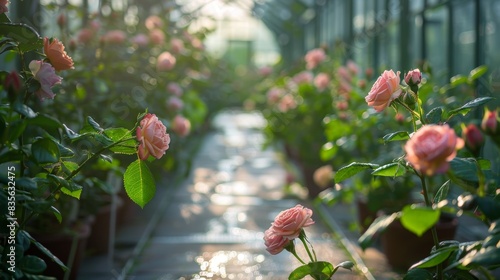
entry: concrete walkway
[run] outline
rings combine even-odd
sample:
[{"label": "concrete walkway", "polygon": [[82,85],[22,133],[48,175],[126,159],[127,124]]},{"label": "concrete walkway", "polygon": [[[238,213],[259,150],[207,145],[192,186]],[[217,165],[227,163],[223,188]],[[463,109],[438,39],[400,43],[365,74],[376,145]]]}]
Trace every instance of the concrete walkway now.
[{"label": "concrete walkway", "polygon": [[[286,173],[273,149],[262,150],[263,136],[260,130],[265,123],[259,114],[225,111],[214,119],[214,129],[203,139],[203,143],[193,162],[191,176],[173,192],[167,187],[158,187],[158,193],[151,205],[140,211],[118,232],[116,253],[112,265],[103,268],[105,257],[87,260],[81,268],[80,279],[285,279],[299,264],[291,254],[285,251],[273,256],[264,249],[263,234],[278,213],[297,204],[306,205],[315,211],[313,218],[317,223],[305,230],[320,260],[328,261],[335,265],[346,260],[353,260],[359,265],[352,271],[340,269],[335,275],[334,279],[375,279],[360,259],[357,251],[342,234],[331,232],[336,225],[331,218],[322,218],[307,201],[285,195],[283,189]],[[297,246],[300,255],[307,259],[307,255]],[[335,212],[345,219],[350,219],[344,214]]]}]

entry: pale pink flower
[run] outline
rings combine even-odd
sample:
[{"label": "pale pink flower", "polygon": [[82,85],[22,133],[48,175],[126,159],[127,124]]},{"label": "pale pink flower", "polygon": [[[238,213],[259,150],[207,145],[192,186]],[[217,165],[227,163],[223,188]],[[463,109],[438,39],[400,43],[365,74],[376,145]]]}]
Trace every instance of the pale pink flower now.
[{"label": "pale pink flower", "polygon": [[314,82],[315,86],[317,87],[319,91],[321,91],[325,90],[328,86],[330,82],[330,78],[329,78],[328,74],[324,73],[320,73],[315,77]]},{"label": "pale pink flower", "polygon": [[381,112],[387,107],[388,107],[393,100],[399,97],[402,91],[399,85],[400,83],[399,70],[396,75],[393,70],[385,70],[381,76],[377,80],[366,97],[365,96],[365,100],[369,106],[373,107],[377,112]]},{"label": "pale pink flower", "polygon": [[79,43],[85,44],[91,41],[94,36],[94,32],[92,29],[88,28],[83,28],[78,32],[77,39]]},{"label": "pale pink flower", "polygon": [[95,19],[96,20],[92,20],[89,24],[89,27],[94,31],[98,31],[101,27],[101,23],[100,21]]},{"label": "pale pink flower", "polygon": [[415,69],[410,71],[406,74],[405,79],[404,79],[407,85],[416,85],[420,84],[422,77],[422,75],[419,69]]},{"label": "pale pink flower", "polygon": [[165,35],[163,31],[159,29],[153,29],[155,30],[151,30],[149,34],[149,37],[152,43],[156,45],[160,45],[164,43],[165,41]]},{"label": "pale pink flower", "polygon": [[173,82],[169,82],[167,86],[167,91],[172,94],[178,97],[182,96],[183,92],[183,90],[181,86],[177,83]]},{"label": "pale pink flower", "polygon": [[349,82],[353,79],[352,78],[351,74],[348,68],[344,66],[340,66],[337,70],[337,74],[341,80],[348,82]]},{"label": "pale pink flower", "polygon": [[200,50],[204,50],[204,45],[202,41],[198,38],[197,37],[193,37],[191,41],[191,46],[192,44],[193,48]]},{"label": "pale pink flower", "polygon": [[322,62],[326,59],[326,55],[323,49],[319,48],[311,50],[305,55],[305,57],[304,58],[306,62],[306,68],[308,69],[312,69],[316,67]]},{"label": "pale pink flower", "polygon": [[278,107],[281,112],[286,112],[292,109],[296,108],[297,104],[294,97],[290,94],[286,94],[281,98],[279,102]]},{"label": "pale pink flower", "polygon": [[350,60],[348,62],[347,60],[346,66],[349,71],[352,75],[357,75],[359,72],[359,68],[358,66],[354,61]]},{"label": "pale pink flower", "polygon": [[114,44],[121,44],[126,41],[127,36],[125,32],[121,30],[111,30],[104,34],[102,39],[105,43]]},{"label": "pale pink flower", "polygon": [[280,88],[275,87],[271,87],[267,92],[267,98],[268,104],[275,104],[284,94],[284,90]]},{"label": "pale pink flower", "polygon": [[181,110],[183,108],[184,104],[182,100],[175,96],[171,96],[167,101],[167,106],[170,110],[177,111]]},{"label": "pale pink flower", "polygon": [[136,45],[140,47],[146,47],[149,43],[149,37],[146,35],[142,33],[135,35],[131,40],[132,44]]},{"label": "pale pink flower", "polygon": [[191,129],[191,124],[189,120],[180,115],[176,115],[176,116],[173,121],[172,128],[173,131],[180,136],[183,137],[187,136],[190,133]]},{"label": "pale pink flower", "polygon": [[406,159],[415,169],[428,176],[446,172],[449,168],[449,163],[456,155],[456,151],[464,146],[464,141],[455,134],[454,130],[447,125],[425,125],[415,132],[407,142],[404,147],[406,154]]},{"label": "pale pink flower", "polygon": [[29,68],[33,75],[35,80],[37,80],[40,84],[40,88],[35,91],[35,95],[36,95],[42,100],[46,98],[52,99],[56,96],[52,91],[52,87],[57,84],[61,84],[62,78],[56,75],[54,67],[50,64],[42,61],[36,60],[30,61]]},{"label": "pale pink flower", "polygon": [[169,147],[170,139],[170,135],[165,131],[167,130],[163,123],[158,119],[156,115],[148,113],[141,121],[139,126],[136,130],[136,135],[137,139],[140,143],[138,147],[138,152],[140,160],[147,160],[150,155],[158,159],[161,158]]},{"label": "pale pink flower", "polygon": [[0,14],[5,13],[9,11],[7,6],[10,2],[7,0],[0,0]]},{"label": "pale pink flower", "polygon": [[147,29],[151,30],[155,29],[160,28],[163,26],[163,20],[159,17],[155,15],[151,15],[153,16],[149,16],[145,21],[145,25]]},{"label": "pale pink flower", "polygon": [[184,43],[181,39],[177,38],[172,38],[170,42],[171,46],[171,51],[174,53],[178,54],[183,52],[184,50]]},{"label": "pale pink flower", "polygon": [[302,229],[311,225],[315,223],[312,219],[313,211],[301,205],[296,205],[295,207],[285,210],[279,213],[275,219],[271,227],[275,234],[291,240],[298,237]]},{"label": "pale pink flower", "polygon": [[260,67],[259,71],[258,71],[260,75],[265,77],[270,75],[270,73],[271,75],[273,70],[271,66],[266,66],[261,68]]},{"label": "pale pink flower", "polygon": [[336,104],[336,108],[341,111],[343,111],[347,110],[349,106],[347,101],[341,100],[343,101],[338,101]]},{"label": "pale pink flower", "polygon": [[299,73],[298,73],[292,78],[295,84],[300,85],[298,84],[312,83],[314,77],[312,73],[308,71],[303,71]]},{"label": "pale pink flower", "polygon": [[164,52],[160,54],[157,60],[157,70],[160,71],[168,71],[174,68],[174,67],[176,63],[176,59],[171,53],[167,52]]},{"label": "pale pink flower", "polygon": [[270,254],[275,255],[283,251],[286,246],[290,243],[290,240],[280,235],[277,235],[272,228],[267,229],[264,234],[264,238],[266,249]]}]

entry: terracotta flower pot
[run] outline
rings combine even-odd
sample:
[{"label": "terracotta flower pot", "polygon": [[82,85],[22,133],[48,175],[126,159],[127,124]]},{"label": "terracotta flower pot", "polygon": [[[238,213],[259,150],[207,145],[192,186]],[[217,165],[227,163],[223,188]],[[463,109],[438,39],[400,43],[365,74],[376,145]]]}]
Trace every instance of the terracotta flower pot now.
[{"label": "terracotta flower pot", "polygon": [[[399,220],[395,220],[381,236],[381,243],[388,262],[394,269],[402,270],[406,270],[412,265],[430,255],[431,250],[434,245],[433,238],[430,229],[420,237],[409,231],[403,227]],[[442,217],[436,225],[437,232],[439,241],[449,240],[453,240],[458,226],[458,219],[455,217]]]}]

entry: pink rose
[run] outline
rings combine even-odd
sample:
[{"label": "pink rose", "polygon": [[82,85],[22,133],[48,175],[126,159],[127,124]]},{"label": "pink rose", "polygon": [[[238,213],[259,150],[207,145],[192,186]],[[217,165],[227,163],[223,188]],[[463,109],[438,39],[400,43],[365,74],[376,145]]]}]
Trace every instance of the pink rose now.
[{"label": "pink rose", "polygon": [[41,100],[47,98],[52,99],[56,96],[52,91],[52,87],[57,84],[61,84],[62,78],[56,75],[54,67],[50,64],[42,61],[34,60],[30,62],[29,67],[33,75],[35,80],[37,80],[40,84],[40,88],[34,92]]},{"label": "pink rose", "polygon": [[138,148],[139,158],[142,160],[146,160],[150,155],[158,159],[160,159],[165,153],[168,148],[169,148],[170,138],[169,134],[166,132],[166,128],[162,122],[158,119],[156,115],[148,113],[144,117],[141,121],[139,126],[136,130],[136,137],[140,143]]},{"label": "pink rose", "polygon": [[112,31],[108,31],[102,38],[105,43],[114,44],[121,44],[126,41],[127,36],[125,32],[121,30],[110,30]]},{"label": "pink rose", "polygon": [[283,89],[275,87],[268,89],[267,94],[266,92],[268,104],[275,104],[284,94],[284,93]]},{"label": "pink rose", "polygon": [[320,73],[315,77],[314,82],[315,86],[321,91],[325,90],[328,86],[330,82],[330,80],[329,76],[325,73]]},{"label": "pink rose", "polygon": [[151,30],[155,29],[160,28],[163,26],[163,20],[159,17],[155,15],[151,15],[153,16],[149,16],[145,21],[145,25],[147,29]]},{"label": "pink rose", "polygon": [[173,131],[180,136],[183,137],[187,136],[190,132],[191,128],[191,124],[189,120],[180,115],[177,115],[174,119],[173,121],[172,128]]},{"label": "pink rose", "polygon": [[85,44],[89,42],[90,42],[94,35],[94,31],[92,29],[88,28],[85,28],[80,30],[77,36],[77,39],[79,43]]},{"label": "pink rose", "polygon": [[264,234],[264,238],[266,249],[270,254],[275,255],[281,252],[290,242],[290,240],[280,235],[276,234],[272,228],[272,227],[267,230],[266,230]]},{"label": "pink rose", "polygon": [[307,227],[315,223],[311,218],[313,213],[313,211],[301,205],[297,205],[294,207],[286,210],[279,213],[272,224],[272,229],[275,234],[291,240],[298,237],[303,227]]},{"label": "pink rose", "polygon": [[165,39],[165,35],[163,31],[159,29],[155,29],[150,31],[149,36],[152,43],[156,45],[160,45],[164,43]]},{"label": "pink rose", "polygon": [[319,48],[311,50],[305,55],[304,59],[306,63],[306,68],[308,69],[312,69],[316,67],[322,62],[326,59],[326,55],[323,49]]},{"label": "pink rose", "polygon": [[172,94],[178,97],[182,96],[183,92],[183,90],[179,84],[174,82],[170,82],[167,86],[167,91]]},{"label": "pink rose", "polygon": [[160,71],[167,71],[172,70],[176,63],[176,58],[171,54],[168,52],[164,52],[160,54],[157,60],[157,70]]},{"label": "pink rose", "polygon": [[284,113],[290,110],[295,108],[297,105],[297,104],[294,98],[291,94],[285,94],[280,100],[278,106],[279,110]]},{"label": "pink rose", "polygon": [[400,74],[399,70],[396,75],[393,70],[385,70],[372,87],[365,99],[369,106],[371,106],[378,112],[382,111],[395,99],[399,97],[402,92],[399,86],[400,80]]},{"label": "pink rose", "polygon": [[498,123],[498,114],[497,110],[491,111],[490,112],[487,108],[484,115],[484,116],[482,120],[481,125],[482,130],[489,134],[495,135],[497,131]]},{"label": "pink rose", "polygon": [[407,142],[404,147],[406,154],[406,160],[417,170],[426,175],[432,175],[446,172],[449,168],[449,163],[456,155],[456,150],[462,148],[464,145],[464,141],[455,134],[454,130],[447,125],[425,125],[416,132],[413,135]]},{"label": "pink rose", "polygon": [[142,33],[135,35],[131,40],[132,44],[136,45],[140,47],[146,47],[149,43],[149,37],[146,35]]},{"label": "pink rose", "polygon": [[411,85],[416,85],[420,84],[422,77],[422,75],[419,69],[415,69],[410,71],[406,74],[404,81],[405,79],[406,84]]},{"label": "pink rose", "polygon": [[172,38],[170,44],[171,44],[171,48],[172,52],[178,54],[183,52],[184,50],[184,42],[180,39],[176,38]]},{"label": "pink rose", "polygon": [[298,73],[292,78],[296,85],[297,84],[310,83],[313,81],[313,77],[314,78],[312,73],[308,71],[303,71],[299,73]]},{"label": "pink rose", "polygon": [[350,60],[346,62],[348,63],[346,64],[347,68],[351,74],[356,75],[358,74],[359,70],[358,66],[357,65],[354,61]]},{"label": "pink rose", "polygon": [[0,0],[0,14],[5,13],[9,11],[7,6],[9,3],[9,1],[7,0]]},{"label": "pink rose", "polygon": [[268,66],[267,66],[260,68],[258,71],[259,75],[264,76],[264,77],[268,76],[273,73],[271,72],[273,71],[272,67]]},{"label": "pink rose", "polygon": [[202,41],[198,38],[197,37],[193,37],[191,41],[191,43],[192,47],[199,50],[203,50],[204,49],[204,45]]},{"label": "pink rose", "polygon": [[167,101],[167,106],[170,110],[177,111],[181,110],[182,109],[184,105],[183,101],[179,98],[175,96],[171,96]]},{"label": "pink rose", "polygon": [[347,82],[351,82],[352,78],[351,74],[347,67],[343,66],[340,66],[337,70],[337,74],[341,80]]}]

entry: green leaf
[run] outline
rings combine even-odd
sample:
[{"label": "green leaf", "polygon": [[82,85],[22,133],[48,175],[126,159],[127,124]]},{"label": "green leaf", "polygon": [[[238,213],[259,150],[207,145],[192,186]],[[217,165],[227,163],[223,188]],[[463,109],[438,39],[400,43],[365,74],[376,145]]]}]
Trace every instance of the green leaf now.
[{"label": "green leaf", "polygon": [[338,147],[332,142],[326,142],[321,148],[320,153],[320,157],[322,161],[327,161],[333,158],[337,152],[338,151]]},{"label": "green leaf", "polygon": [[153,197],[156,189],[154,179],[150,171],[145,162],[138,159],[130,164],[127,168],[124,175],[124,186],[127,193],[131,200],[143,208]]},{"label": "green leaf", "polygon": [[32,125],[44,128],[45,129],[57,129],[63,127],[61,122],[55,118],[51,116],[43,114],[39,114],[32,118],[27,120],[29,125]]},{"label": "green leaf", "polygon": [[70,181],[67,186],[61,188],[61,191],[65,194],[69,196],[73,197],[77,199],[80,199],[83,187],[79,185],[72,181]]},{"label": "green leaf", "polygon": [[43,46],[43,41],[37,31],[30,26],[26,24],[21,23],[1,22],[0,25],[0,37],[5,36],[13,39],[17,43],[19,48],[22,52],[26,52],[42,48]]},{"label": "green leaf", "polygon": [[498,264],[500,260],[500,249],[495,246],[491,246],[481,250],[474,254],[468,255],[463,259],[462,263],[465,267],[471,264],[488,267],[489,266],[498,266]]},{"label": "green leaf", "polygon": [[[115,153],[131,155],[137,153],[137,143],[135,139],[131,139],[113,146],[110,150]],[[108,137],[114,142],[122,141],[125,139],[132,137],[131,131],[124,128],[112,128],[104,130],[104,134]]]},{"label": "green leaf", "polygon": [[411,266],[410,269],[419,268],[427,268],[434,267],[440,264],[449,258],[450,255],[455,251],[459,249],[459,248],[458,244],[457,244],[453,246],[449,246],[441,248],[433,252],[431,255],[420,261]]},{"label": "green leaf", "polygon": [[56,207],[52,206],[51,205],[50,210],[54,215],[60,224],[61,222],[62,224],[62,215],[58,209]]},{"label": "green leaf", "polygon": [[51,140],[47,138],[41,138],[33,143],[31,146],[31,152],[33,157],[36,162],[40,164],[55,163],[59,162],[60,156],[60,152],[57,144]]},{"label": "green leaf", "polygon": [[450,180],[448,180],[439,188],[434,197],[434,204],[436,204],[445,199],[446,199],[449,191],[450,185]]},{"label": "green leaf", "polygon": [[37,185],[33,178],[27,177],[19,177],[21,178],[16,178],[15,183],[16,183],[16,187],[21,187],[21,189],[26,190],[35,190],[37,189]]},{"label": "green leaf", "polygon": [[378,167],[380,165],[368,163],[362,163],[354,162],[350,164],[339,169],[336,173],[334,177],[335,182],[339,183],[340,182],[351,177],[364,170],[369,169],[374,169]]},{"label": "green leaf", "polygon": [[38,257],[33,255],[27,255],[22,258],[19,263],[19,267],[22,271],[34,274],[39,274],[43,272],[47,267],[45,261]]},{"label": "green leaf", "polygon": [[1,139],[3,143],[3,140],[6,135],[7,129],[7,123],[3,117],[4,116],[0,115],[0,141]]},{"label": "green leaf", "polygon": [[473,100],[465,104],[459,108],[452,110],[448,113],[448,117],[452,117],[453,115],[460,114],[464,115],[464,116],[473,108],[483,105],[493,99],[495,99],[492,97],[481,97]]},{"label": "green leaf", "polygon": [[434,209],[422,207],[416,207],[408,205],[403,208],[401,217],[400,219],[401,223],[406,229],[420,237],[428,230],[438,222],[440,216],[440,212],[438,209]]},{"label": "green leaf", "polygon": [[390,142],[393,141],[399,141],[406,140],[410,138],[410,136],[407,131],[400,131],[392,133],[386,135],[383,137],[384,143]]},{"label": "green leaf", "polygon": [[334,271],[333,265],[328,262],[320,261],[306,264],[299,267],[292,271],[288,279],[291,280],[298,280],[303,278],[309,275],[316,279],[322,279],[326,280],[331,278],[335,270]]},{"label": "green leaf", "polygon": [[64,161],[62,162],[65,167],[71,172],[72,172],[78,168],[80,166],[75,162],[68,161]]},{"label": "green leaf", "polygon": [[475,202],[477,203],[478,207],[484,214],[490,220],[495,220],[500,219],[500,201],[496,200],[492,197],[475,197]]},{"label": "green leaf", "polygon": [[396,162],[397,163],[392,163],[381,166],[375,169],[372,173],[373,176],[380,176],[395,177],[404,175],[406,172],[406,168],[402,165]]},{"label": "green leaf", "polygon": [[42,252],[52,260],[58,264],[64,271],[67,271],[68,269],[59,259],[40,243],[33,238],[29,233],[23,230],[21,230],[17,233],[20,234],[21,234],[27,237],[30,241],[33,244]]},{"label": "green leaf", "polygon": [[488,70],[488,68],[486,65],[482,65],[470,71],[469,78],[468,76],[469,82],[471,82],[479,78],[485,74]]},{"label": "green leaf", "polygon": [[96,131],[98,132],[102,132],[104,130],[92,117],[88,116],[87,119],[88,124]]},{"label": "green leaf", "polygon": [[425,269],[423,269],[415,268],[408,271],[404,277],[403,280],[432,280],[434,279],[433,274],[429,271]]},{"label": "green leaf", "polygon": [[452,77],[451,76],[450,83],[451,87],[453,88],[458,86],[462,84],[464,84],[468,82],[468,77],[461,75],[457,75]]},{"label": "green leaf", "polygon": [[434,108],[426,114],[426,117],[425,117],[428,124],[437,124],[441,122],[443,113],[443,108],[441,107],[437,107],[435,108]]},{"label": "green leaf", "polygon": [[335,269],[340,268],[349,269],[347,270],[352,270],[353,266],[354,268],[354,263],[350,261],[345,261],[343,262],[338,264],[335,268]]},{"label": "green leaf", "polygon": [[392,214],[388,216],[387,215],[381,216],[376,218],[362,236],[358,240],[360,247],[364,250],[370,246],[378,235],[379,234],[386,230],[386,229],[395,219],[399,217],[399,212]]},{"label": "green leaf", "polygon": [[20,114],[24,116],[29,119],[31,118],[35,118],[37,115],[31,108],[26,105],[19,102],[15,102],[13,105],[13,109]]},{"label": "green leaf", "polygon": [[[464,183],[471,183],[478,184],[478,179],[477,173],[478,171],[477,166],[474,159],[471,160],[464,158],[455,157],[450,163],[449,173],[453,174],[452,179],[453,181],[461,185]],[[460,180],[461,181],[457,181],[457,179]]]},{"label": "green leaf", "polygon": [[12,143],[14,142],[22,135],[26,128],[27,123],[24,119],[19,119],[8,124],[7,127],[7,131],[6,135],[3,136],[7,138],[5,139],[8,143]]}]

